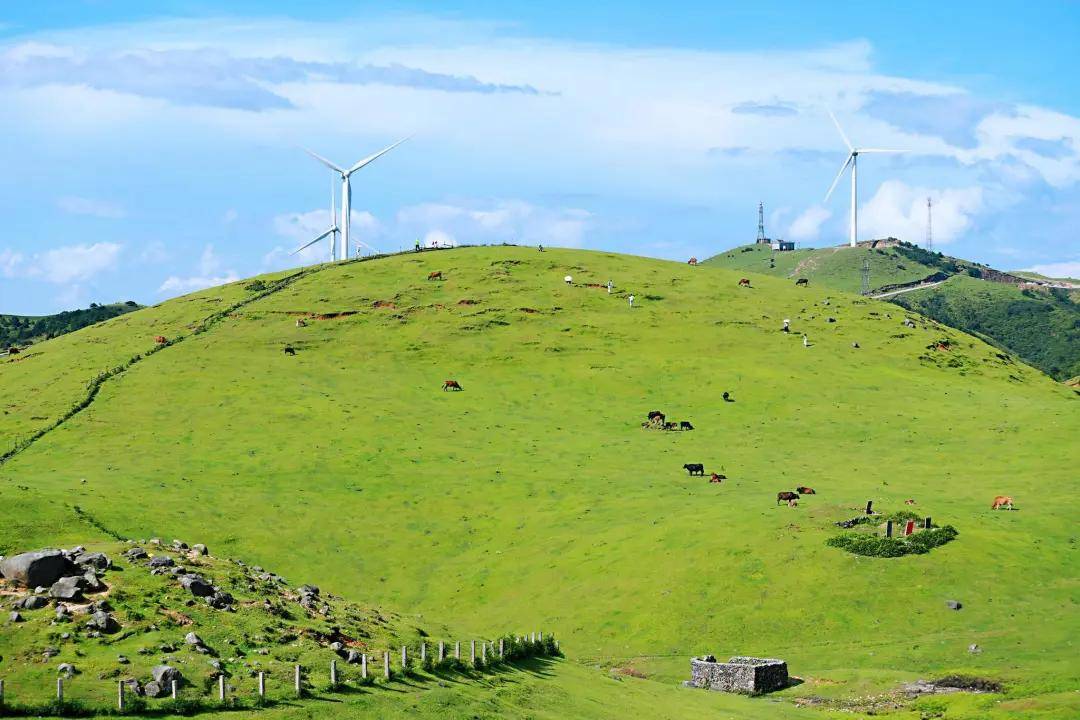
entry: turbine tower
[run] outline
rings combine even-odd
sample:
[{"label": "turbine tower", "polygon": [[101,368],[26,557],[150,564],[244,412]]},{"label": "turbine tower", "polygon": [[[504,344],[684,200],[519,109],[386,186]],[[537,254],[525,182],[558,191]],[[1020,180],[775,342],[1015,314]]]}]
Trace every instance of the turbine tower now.
[{"label": "turbine tower", "polygon": [[333,262],[335,258],[337,236],[340,232],[340,228],[338,224],[334,193],[333,182],[331,182],[330,195],[330,227],[315,238],[299,248],[293,251],[290,255],[294,255],[309,247],[319,241],[328,236],[330,237],[329,252],[330,257],[329,261]]},{"label": "turbine tower", "polygon": [[848,149],[849,153],[825,197],[825,201],[827,202],[845,170],[850,166],[851,184],[850,238],[850,246],[855,247],[857,243],[857,160],[859,155],[865,153],[886,153],[898,151],[876,148],[858,148],[853,146],[844,132],[836,118],[830,110],[829,114],[840,135]]},{"label": "turbine tower", "polygon": [[310,150],[304,150],[311,156],[325,165],[340,176],[342,181],[342,207],[341,230],[342,239],[340,251],[340,259],[344,260],[349,258],[350,236],[351,192],[351,175],[404,142],[409,138],[403,139],[359,161],[346,170]]},{"label": "turbine tower", "polygon": [[933,250],[932,227],[932,201],[930,197],[927,197],[927,221],[926,244],[926,248],[929,252]]}]

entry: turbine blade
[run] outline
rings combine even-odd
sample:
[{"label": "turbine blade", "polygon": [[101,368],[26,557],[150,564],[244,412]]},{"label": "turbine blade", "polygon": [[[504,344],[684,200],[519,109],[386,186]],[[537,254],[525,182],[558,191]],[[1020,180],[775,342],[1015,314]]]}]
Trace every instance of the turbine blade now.
[{"label": "turbine blade", "polygon": [[412,136],[408,136],[379,151],[359,161],[355,164],[347,171],[343,174],[350,175],[398,146],[408,140]]},{"label": "turbine blade", "polygon": [[865,153],[902,153],[906,151],[900,150],[891,149],[871,148],[858,148],[857,150],[860,154]]},{"label": "turbine blade", "polygon": [[829,115],[837,129],[845,144],[848,148],[850,152],[854,152],[855,149],[852,145],[832,111],[827,109]]},{"label": "turbine blade", "polygon": [[290,255],[294,255],[313,245],[337,230],[335,227],[327,230],[306,244],[293,251]]},{"label": "turbine blade", "polygon": [[854,155],[853,153],[848,155],[848,156],[838,172],[823,201],[827,202],[838,183],[845,170],[851,162]]},{"label": "turbine blade", "polygon": [[309,149],[303,148],[305,152],[315,159],[327,166],[329,168],[339,173],[343,174],[344,172],[342,169],[333,163]]}]

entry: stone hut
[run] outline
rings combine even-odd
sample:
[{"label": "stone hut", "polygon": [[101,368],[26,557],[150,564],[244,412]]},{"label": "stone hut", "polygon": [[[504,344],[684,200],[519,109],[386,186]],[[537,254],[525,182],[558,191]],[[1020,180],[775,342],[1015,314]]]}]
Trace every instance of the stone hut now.
[{"label": "stone hut", "polygon": [[709,655],[699,658],[691,658],[691,679],[684,684],[688,686],[720,691],[753,694],[765,693],[785,688],[789,683],[788,669],[785,661],[777,659],[746,657],[740,656],[731,657],[727,663],[718,662],[714,656]]}]

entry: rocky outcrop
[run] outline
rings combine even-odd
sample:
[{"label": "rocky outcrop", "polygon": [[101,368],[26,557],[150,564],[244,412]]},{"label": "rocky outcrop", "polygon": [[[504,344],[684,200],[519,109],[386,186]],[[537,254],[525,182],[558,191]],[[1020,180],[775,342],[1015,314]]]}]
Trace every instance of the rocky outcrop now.
[{"label": "rocky outcrop", "polygon": [[41,550],[28,552],[5,558],[0,564],[0,574],[6,579],[22,586],[32,588],[40,586],[51,586],[71,569],[71,563],[61,550]]}]

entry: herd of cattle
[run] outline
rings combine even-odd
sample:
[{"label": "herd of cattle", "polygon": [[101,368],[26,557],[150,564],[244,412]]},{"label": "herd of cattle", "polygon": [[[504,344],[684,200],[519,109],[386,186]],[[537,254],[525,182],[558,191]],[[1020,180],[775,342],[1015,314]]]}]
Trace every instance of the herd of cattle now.
[{"label": "herd of cattle", "polygon": [[641,428],[648,429],[672,430],[679,431],[694,430],[693,426],[689,421],[671,422],[666,422],[666,415],[659,410],[649,412],[647,421],[641,423]]}]

